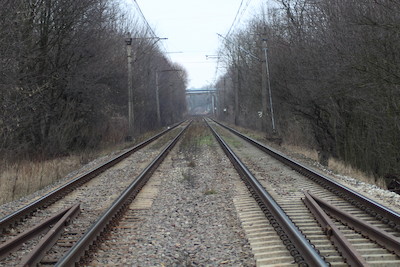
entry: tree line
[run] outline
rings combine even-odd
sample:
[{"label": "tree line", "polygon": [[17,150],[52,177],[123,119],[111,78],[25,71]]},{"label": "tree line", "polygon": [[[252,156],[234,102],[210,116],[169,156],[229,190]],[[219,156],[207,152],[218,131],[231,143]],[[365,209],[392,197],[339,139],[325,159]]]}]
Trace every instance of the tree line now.
[{"label": "tree line", "polygon": [[[319,150],[320,162],[326,165],[329,157],[338,158],[351,165],[378,177],[400,173],[400,0],[279,0],[277,8],[265,9],[253,18],[245,27],[229,35],[220,52],[221,59],[227,71],[217,82],[219,93],[219,116],[223,119],[260,130],[264,119],[267,124],[267,134],[271,135],[271,111],[261,115],[262,107],[262,78],[263,73],[262,66],[263,53],[262,46],[263,36],[267,36],[269,76],[278,134],[287,142],[304,145]],[[255,59],[255,54],[260,60]]]},{"label": "tree line", "polygon": [[[132,76],[135,120],[134,131],[136,135],[182,119],[185,109],[185,90],[187,82],[186,72],[181,67],[171,62],[157,44],[158,39],[150,34],[148,29],[129,9],[123,2],[108,0],[0,0],[0,154],[4,157],[17,158],[41,155],[47,157],[67,154],[72,151],[95,147],[102,143],[122,141],[127,134],[128,74],[126,45],[124,41],[128,31],[133,39],[132,46],[133,53]],[[160,75],[159,90],[161,125],[157,125],[156,88],[156,72],[167,69],[180,69],[176,72]]]}]

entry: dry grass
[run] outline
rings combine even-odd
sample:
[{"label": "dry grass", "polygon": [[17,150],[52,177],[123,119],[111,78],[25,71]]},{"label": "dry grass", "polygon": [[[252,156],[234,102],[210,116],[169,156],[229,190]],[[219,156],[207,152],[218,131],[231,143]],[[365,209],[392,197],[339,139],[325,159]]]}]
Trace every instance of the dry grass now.
[{"label": "dry grass", "polygon": [[318,152],[315,150],[314,150],[299,146],[291,145],[284,144],[283,146],[289,151],[291,151],[291,152],[303,155],[305,157],[315,161],[318,161]]},{"label": "dry grass", "polygon": [[97,150],[87,151],[83,151],[78,154],[60,158],[48,160],[26,161],[22,161],[15,163],[9,163],[6,159],[0,160],[0,205],[20,198],[43,188],[46,186],[51,184],[64,177],[69,173],[81,167],[96,158],[107,155],[112,153],[132,146],[149,138],[157,133],[156,131],[152,131],[137,137],[135,141],[127,143],[119,140],[119,143],[108,142],[107,144]]},{"label": "dry grass", "polygon": [[[349,165],[344,163],[344,162],[334,158],[330,158],[328,162],[328,168],[335,173],[353,178],[363,182],[376,185],[382,188],[386,188],[384,181],[384,179],[376,179],[372,176],[368,175],[365,173]],[[298,146],[291,145],[287,145],[283,145],[287,150],[293,153],[300,154],[305,157],[314,161],[318,161],[318,151]]]},{"label": "dry grass", "polygon": [[354,178],[360,181],[371,184],[375,184],[375,185],[380,187],[386,189],[387,187],[383,178],[381,179],[376,179],[376,178],[350,166],[347,164],[343,163],[343,162],[333,158],[329,158],[329,169],[333,170],[336,173]]},{"label": "dry grass", "polygon": [[[328,162],[328,168],[334,173],[350,177],[366,183],[373,184],[382,188],[386,189],[385,179],[381,178],[376,178],[350,166],[342,161],[332,158],[330,158]],[[292,145],[295,143],[299,143],[304,139],[293,138],[293,135],[290,144],[284,142],[281,147],[275,145],[275,144],[268,142],[268,145],[280,151],[282,147],[286,150],[291,152],[295,154],[299,154],[308,159],[318,162],[318,152],[315,150],[301,146]],[[262,132],[236,126],[227,124],[228,125],[249,136],[264,143],[265,143],[264,135]],[[302,131],[291,131],[297,134]],[[309,143],[313,143],[310,140]]]},{"label": "dry grass", "polygon": [[0,204],[3,204],[7,202],[12,201],[26,195],[34,192],[56,181],[75,169],[81,166],[82,158],[81,156],[71,156],[62,158],[38,162],[23,161],[11,164],[3,160],[2,165],[2,169],[0,173]]},{"label": "dry grass", "polygon": [[84,151],[65,157],[50,160],[22,161],[15,163],[11,163],[6,159],[0,159],[0,205],[12,201],[41,189],[50,184],[51,184],[64,177],[69,173],[88,163],[94,159],[102,156],[110,154],[116,151],[131,147],[135,144],[147,139],[158,131],[149,132],[135,138],[135,142],[124,142],[127,130],[127,122],[122,118],[116,117],[109,121],[108,129],[104,135],[104,140],[102,140],[102,145],[98,149],[89,151]]}]

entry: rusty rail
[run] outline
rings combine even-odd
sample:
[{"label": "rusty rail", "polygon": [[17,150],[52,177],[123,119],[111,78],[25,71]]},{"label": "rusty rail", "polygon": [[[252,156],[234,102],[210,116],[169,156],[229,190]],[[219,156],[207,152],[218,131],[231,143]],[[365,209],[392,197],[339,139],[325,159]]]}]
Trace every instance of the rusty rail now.
[{"label": "rusty rail", "polygon": [[343,234],[336,226],[329,217],[317,203],[309,193],[305,192],[305,197],[306,198],[302,199],[305,204],[317,220],[330,240],[331,240],[346,261],[350,266],[359,267],[369,266],[358,251],[351,244]]},{"label": "rusty rail", "polygon": [[295,260],[300,266],[329,266],[321,257],[318,253],[306,239],[268,192],[264,188],[248,169],[241,161],[211,125],[206,121],[207,124],[224,151],[244,181],[249,186],[257,201],[260,205],[265,214],[267,211],[269,214],[268,219],[273,221],[272,225],[280,224],[275,229],[279,229],[279,235]]},{"label": "rusty rail", "polygon": [[233,129],[217,121],[213,120],[214,122],[242,138],[279,161],[285,164],[305,176],[353,204],[368,213],[380,220],[392,228],[400,232],[400,214],[374,201],[351,189],[333,180],[328,177],[309,168],[289,158],[285,155]]},{"label": "rusty rail", "polygon": [[56,243],[65,227],[69,224],[72,219],[77,216],[80,211],[80,204],[75,204],[77,205],[72,206],[68,211],[51,229],[41,240],[37,246],[26,256],[24,258],[21,263],[22,266],[36,266],[41,260],[47,251]]},{"label": "rusty rail", "polygon": [[[61,227],[70,221],[70,220],[78,214],[79,210],[79,203],[69,208],[63,210],[59,212],[37,225],[22,233],[10,240],[4,243],[0,247],[0,259],[4,258],[11,253],[19,248],[23,243],[48,230],[51,225],[56,225],[48,232],[54,232],[53,236],[54,235],[59,235],[64,227]],[[41,240],[47,240],[46,239]]]},{"label": "rusty rail", "polygon": [[2,232],[10,226],[27,217],[38,209],[53,203],[76,188],[92,179],[137,151],[183,123],[184,122],[180,122],[170,127],[158,134],[146,140],[123,153],[115,157],[104,164],[93,169],[83,174],[67,183],[52,191],[40,198],[18,210],[0,219],[0,232]]},{"label": "rusty rail", "polygon": [[190,126],[191,122],[179,132],[179,133],[170,143],[141,173],[124,191],[103,214],[81,238],[74,245],[57,263],[56,266],[73,266],[78,263],[88,250],[95,246],[101,236],[105,234],[118,220],[123,214],[137,194],[171,150],[188,127]]},{"label": "rusty rail", "polygon": [[390,251],[391,251],[400,257],[400,238],[393,235],[376,227],[369,223],[361,220],[342,210],[315,196],[308,192],[309,197],[313,198],[318,205],[329,214],[355,230],[361,232],[363,235],[376,242]]}]

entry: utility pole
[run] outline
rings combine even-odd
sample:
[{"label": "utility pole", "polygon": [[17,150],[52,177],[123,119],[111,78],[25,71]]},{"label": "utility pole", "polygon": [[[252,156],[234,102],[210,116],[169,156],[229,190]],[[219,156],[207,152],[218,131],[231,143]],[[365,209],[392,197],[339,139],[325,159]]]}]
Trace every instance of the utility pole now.
[{"label": "utility pole", "polygon": [[265,117],[262,121],[262,123],[263,131],[267,131],[267,115],[266,117],[267,111],[267,91],[268,89],[269,101],[270,110],[271,118],[272,134],[276,134],[276,132],[274,114],[272,99],[272,94],[271,90],[270,77],[268,60],[267,47],[267,35],[265,31],[262,37],[262,48],[264,55],[264,59],[266,60],[262,60],[262,108],[263,116],[266,116]]},{"label": "utility pole", "polygon": [[160,111],[159,94],[159,82],[158,71],[156,71],[156,102],[157,108],[156,106],[157,114],[157,121],[159,127],[161,124],[161,116]]},{"label": "utility pole", "polygon": [[234,116],[234,121],[235,125],[238,125],[239,117],[239,97],[240,81],[240,77],[239,62],[240,56],[239,51],[238,49],[237,58],[237,80],[234,97],[234,103],[235,107]]},{"label": "utility pole", "polygon": [[[272,99],[272,95],[270,81],[270,77],[268,61],[267,44],[267,34],[265,29],[261,39],[262,43],[262,47],[261,54],[260,58],[243,48],[217,33],[217,35],[224,39],[226,42],[231,43],[237,46],[240,50],[245,52],[248,55],[262,63],[262,86],[261,90],[262,96],[262,118],[262,130],[267,132],[268,128],[267,117],[267,112],[268,108],[267,101],[267,90],[269,95],[269,105],[270,107],[272,135],[277,135],[277,131],[275,125],[274,113]],[[237,124],[238,108],[238,88],[235,92],[235,124]],[[239,54],[238,52],[237,65],[237,88],[241,87],[240,86],[239,69]]]},{"label": "utility pole", "polygon": [[215,94],[210,91],[209,93],[211,98],[211,102],[212,114],[214,118],[216,114],[215,115],[216,111],[215,113]]},{"label": "utility pole", "polygon": [[132,72],[132,38],[128,32],[128,35],[125,41],[127,48],[128,69],[128,134],[126,138],[126,141],[132,141],[133,139],[134,114],[133,105],[133,93]]},{"label": "utility pole", "polygon": [[262,131],[265,132],[267,131],[267,89],[268,91],[267,84],[267,71],[265,55],[264,49],[266,48],[266,41],[263,41],[267,38],[265,32],[262,36],[261,41],[262,41],[261,58],[264,58],[264,60],[261,60],[262,66],[262,86],[261,90],[262,106],[262,115],[261,119]]},{"label": "utility pole", "polygon": [[[134,125],[134,116],[133,95],[132,68],[132,40],[135,39],[135,40],[142,39],[156,39],[156,41],[152,44],[155,45],[158,41],[167,39],[169,38],[152,37],[148,37],[132,38],[129,32],[128,31],[125,41],[127,49],[128,69],[128,134],[126,138],[126,141],[132,141],[133,139],[134,133],[133,129]],[[157,96],[158,98],[158,93]]]},{"label": "utility pole", "polygon": [[224,75],[223,85],[223,89],[222,96],[223,96],[222,101],[223,105],[222,107],[223,111],[222,115],[223,114],[222,118],[225,119],[228,112],[228,110],[226,104],[226,78]]}]

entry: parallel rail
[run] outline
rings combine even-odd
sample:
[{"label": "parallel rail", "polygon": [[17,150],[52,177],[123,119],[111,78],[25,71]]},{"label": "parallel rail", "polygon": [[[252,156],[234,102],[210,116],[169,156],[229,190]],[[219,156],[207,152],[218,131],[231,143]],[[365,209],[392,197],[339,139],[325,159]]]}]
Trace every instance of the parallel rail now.
[{"label": "parallel rail", "polygon": [[[9,255],[9,254],[23,245],[23,243],[48,230],[49,230],[52,225],[54,225],[51,231],[54,237],[60,234],[64,225],[68,224],[72,218],[76,216],[79,213],[80,209],[79,203],[69,208],[63,210],[55,214],[49,218],[45,220],[39,224],[20,234],[8,241],[0,245],[0,260],[4,258]],[[38,247],[38,251],[44,251],[44,247]],[[52,237],[48,239],[48,243],[52,243],[53,239]],[[34,255],[27,261],[34,261]],[[21,264],[24,266],[26,264]],[[46,240],[46,238],[43,239]]]},{"label": "parallel rail", "polygon": [[101,241],[103,235],[105,235],[118,221],[123,215],[129,205],[157,168],[172,149],[189,126],[190,126],[191,122],[186,126],[180,132],[170,143],[142,172],[127,188],[101,216],[92,226],[74,245],[57,263],[56,266],[72,266],[84,260],[85,254],[99,242]]},{"label": "parallel rail", "polygon": [[346,200],[367,213],[373,216],[395,230],[400,231],[400,214],[386,207],[339,183],[322,174],[319,173],[299,163],[294,161],[281,153],[235,130],[216,121],[214,122],[242,138],[279,161],[285,164],[320,185]]},{"label": "parallel rail", "polygon": [[76,188],[89,181],[100,174],[123,160],[128,157],[135,152],[146,146],[157,139],[178,126],[184,122],[180,122],[172,126],[161,132],[137,145],[123,153],[115,157],[107,162],[96,168],[83,174],[58,188],[50,192],[44,196],[38,199],[16,211],[0,219],[0,232],[2,232],[19,221],[29,216],[38,209],[49,205],[55,202]]},{"label": "parallel rail", "polygon": [[286,214],[248,169],[241,161],[221,137],[207,121],[206,122],[213,134],[232,163],[252,193],[266,215],[271,224],[275,229],[298,265],[302,266],[328,266],[328,265],[321,256],[301,233]]},{"label": "parallel rail", "polygon": [[[306,191],[303,201],[309,208],[309,209],[315,211],[312,213],[318,212],[318,215],[316,216],[322,227],[325,227],[328,236],[334,236],[329,232],[335,227],[327,223],[325,219],[321,219],[324,217],[325,211],[333,217],[340,221],[344,224],[354,229],[383,247],[387,249],[400,257],[400,238],[392,235],[367,222],[363,221],[352,215],[340,209],[310,193]],[[351,266],[364,266],[366,265],[359,261],[348,260],[349,263],[355,263]],[[343,249],[342,252],[346,253]]]}]

